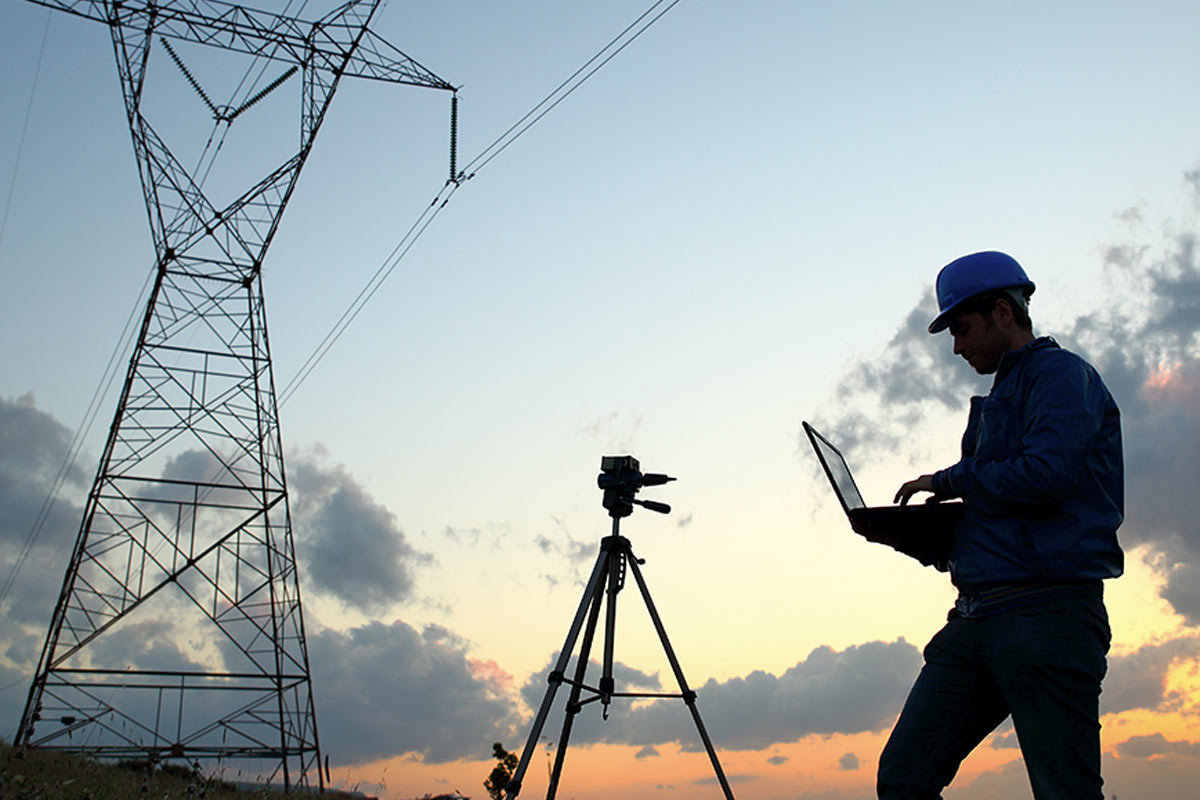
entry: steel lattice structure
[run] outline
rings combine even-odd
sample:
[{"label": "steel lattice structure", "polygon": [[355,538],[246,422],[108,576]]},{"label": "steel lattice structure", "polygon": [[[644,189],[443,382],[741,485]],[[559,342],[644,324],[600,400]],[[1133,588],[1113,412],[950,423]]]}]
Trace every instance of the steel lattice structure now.
[{"label": "steel lattice structure", "polygon": [[[210,0],[32,0],[109,26],[156,254],[155,282],[15,741],[18,746],[81,751],[102,758],[252,759],[265,764],[268,780],[324,788],[261,277],[264,258],[341,77],[353,76],[452,91],[452,87],[367,29],[379,0],[352,0],[317,21],[307,21]],[[152,43],[168,38],[270,59],[301,74],[301,133],[299,150],[226,207],[218,209],[154,131],[140,108]],[[212,635],[220,662],[187,669],[138,669],[101,646],[106,637],[154,607],[181,620],[184,609]],[[168,45],[167,49],[219,121],[230,122],[275,85],[234,108],[214,107]]]}]

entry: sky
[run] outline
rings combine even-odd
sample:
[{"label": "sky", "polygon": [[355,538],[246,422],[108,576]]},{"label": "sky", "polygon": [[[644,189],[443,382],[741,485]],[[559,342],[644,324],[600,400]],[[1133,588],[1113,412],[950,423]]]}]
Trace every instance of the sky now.
[{"label": "sky", "polygon": [[[924,328],[934,313],[932,282],[940,266],[969,251],[1001,248],[1019,259],[1038,286],[1031,308],[1036,328],[1096,364],[1122,408],[1127,472],[1126,574],[1105,588],[1114,637],[1102,702],[1106,795],[1166,800],[1193,796],[1200,768],[1200,500],[1200,270],[1196,249],[1200,195],[1199,8],[1194,3],[681,2],[461,186],[280,411],[320,734],[337,785],[397,800],[453,790],[483,798],[493,741],[519,752],[610,522],[595,482],[602,454],[627,454],[679,480],[639,495],[671,504],[669,516],[641,509],[622,522],[737,798],[849,800],[872,797],[877,756],[954,594],[947,577],[852,534],[801,434],[806,419],[842,444],[868,502],[884,503],[904,480],[954,462],[969,397],[988,387]],[[109,363],[149,275],[154,257],[109,38],[103,26],[26,2],[0,7],[0,198],[0,574],[7,580]],[[438,91],[347,78],[338,91],[264,266],[275,382],[287,386],[445,184],[449,168],[450,96]],[[564,3],[385,3],[373,30],[459,89],[458,165],[467,164],[648,8],[651,0]],[[564,797],[692,798],[721,795],[682,702],[660,700],[580,716],[560,786]],[[42,530],[14,577],[0,620],[0,736],[14,731],[117,399],[110,387]],[[296,148],[297,85],[284,84],[232,127],[206,188],[235,197]],[[190,164],[213,128],[202,103],[157,49],[144,108],[159,134]],[[1011,727],[1003,726],[969,758],[945,796],[957,800],[1031,796]],[[650,691],[672,691],[672,674],[636,593],[621,595],[617,680]],[[148,618],[108,644],[135,664],[184,653],[168,619]],[[246,62],[183,44],[176,48],[215,97],[228,97]],[[543,795],[549,758],[541,743],[521,796]]]}]

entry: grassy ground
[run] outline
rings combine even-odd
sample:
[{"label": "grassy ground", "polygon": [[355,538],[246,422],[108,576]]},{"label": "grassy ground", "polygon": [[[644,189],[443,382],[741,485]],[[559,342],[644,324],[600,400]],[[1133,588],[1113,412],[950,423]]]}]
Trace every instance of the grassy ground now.
[{"label": "grassy ground", "polygon": [[173,766],[151,770],[100,763],[76,756],[46,751],[15,752],[7,743],[0,742],[0,800],[152,800],[283,800],[290,797],[313,798],[311,793],[292,795],[266,789],[239,790],[229,784],[210,779],[185,767]]}]

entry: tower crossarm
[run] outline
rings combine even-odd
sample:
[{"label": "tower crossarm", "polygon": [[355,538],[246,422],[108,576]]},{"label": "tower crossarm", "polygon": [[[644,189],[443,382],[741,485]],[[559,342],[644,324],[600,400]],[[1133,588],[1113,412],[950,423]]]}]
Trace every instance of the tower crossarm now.
[{"label": "tower crossarm", "polygon": [[336,74],[452,91],[453,86],[365,27],[379,0],[351,0],[317,21],[304,20],[214,0],[28,0],[30,2],[108,24],[124,24],[136,19],[147,19],[159,35],[323,70]]}]

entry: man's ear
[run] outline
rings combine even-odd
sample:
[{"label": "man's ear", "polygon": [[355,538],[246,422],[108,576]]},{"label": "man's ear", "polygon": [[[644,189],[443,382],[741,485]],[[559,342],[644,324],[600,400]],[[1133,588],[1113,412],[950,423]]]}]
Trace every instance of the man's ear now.
[{"label": "man's ear", "polygon": [[1004,297],[999,297],[994,302],[992,310],[993,318],[1006,325],[1010,325],[1015,324],[1015,317],[1011,301]]}]

